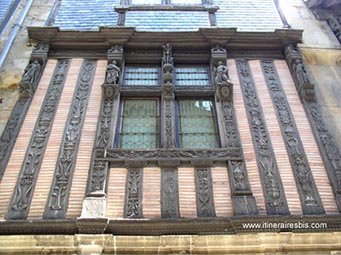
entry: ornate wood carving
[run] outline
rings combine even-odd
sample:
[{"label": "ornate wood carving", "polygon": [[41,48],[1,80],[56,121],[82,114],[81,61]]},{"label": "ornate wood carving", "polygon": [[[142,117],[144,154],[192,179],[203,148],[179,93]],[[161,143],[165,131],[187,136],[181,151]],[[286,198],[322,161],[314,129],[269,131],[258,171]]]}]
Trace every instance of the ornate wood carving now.
[{"label": "ornate wood carving", "polygon": [[19,98],[14,107],[8,120],[5,128],[1,136],[0,141],[0,181],[1,181],[12,151],[17,137],[20,129],[23,122],[28,109],[29,105],[31,101],[30,98]]},{"label": "ornate wood carving", "polygon": [[57,163],[48,201],[46,207],[44,215],[44,219],[57,218],[65,218],[71,184],[76,161],[80,138],[89,97],[96,64],[95,60],[84,60],[77,83],[73,100],[65,129],[61,147]]},{"label": "ornate wood carving", "polygon": [[257,161],[266,202],[267,214],[289,214],[289,210],[287,204],[277,164],[268,131],[265,122],[257,92],[256,92],[255,87],[247,61],[243,60],[237,60],[238,72],[246,108],[249,123],[256,153]]},{"label": "ornate wood carving", "polygon": [[[303,66],[301,55],[298,49],[292,46],[288,46],[285,51],[287,62],[290,68],[295,81],[296,87],[301,96],[301,100],[304,106],[316,140],[319,146],[319,149],[334,193],[339,210],[341,212],[341,155],[337,147],[334,139],[328,128],[323,116],[321,107],[316,100],[314,89],[314,85],[309,80],[309,78],[305,72],[305,83],[303,83],[303,79],[299,79],[303,75],[299,72],[297,72],[297,63],[299,63]],[[309,91],[304,91],[306,87]],[[304,67],[301,69],[304,70]],[[308,95],[310,96],[303,96]]]},{"label": "ornate wood carving", "polygon": [[174,94],[173,75],[174,63],[172,53],[172,47],[169,43],[163,46],[162,69],[162,79],[163,83],[162,88],[162,101],[163,105],[162,110],[162,114],[161,123],[162,121],[161,130],[161,143],[163,148],[175,148],[175,137],[174,132],[175,134],[174,122],[175,124],[174,115],[175,117],[174,108]]},{"label": "ornate wood carving", "polygon": [[195,169],[195,173],[196,195],[196,199],[197,213],[198,217],[216,217],[214,204],[213,195],[212,184],[211,169],[206,167],[199,167]]},{"label": "ornate wood carving", "polygon": [[142,218],[142,193],[143,173],[143,169],[141,168],[130,168],[129,167],[127,175],[126,192],[125,202],[124,215],[126,218]]},{"label": "ornate wood carving", "polygon": [[[211,64],[212,76],[214,80],[216,92],[216,99],[220,104],[222,114],[222,118],[224,133],[226,137],[224,147],[235,147],[240,148],[242,155],[241,143],[233,103],[233,84],[230,80],[228,73],[228,69],[225,64],[227,59],[227,51],[218,45],[216,47],[211,49]],[[232,197],[234,212],[235,215],[242,215],[257,214],[258,212],[255,200],[252,194],[247,176],[247,172],[242,156],[241,160],[230,159],[228,163],[228,170],[232,193]]]},{"label": "ornate wood carving", "polygon": [[178,218],[180,217],[179,206],[179,201],[178,180],[177,169],[175,168],[162,168],[161,173],[161,217],[164,218]]},{"label": "ornate wood carving", "polygon": [[114,149],[107,149],[104,153],[104,151],[98,150],[98,155],[102,154],[102,158],[98,157],[98,159],[105,159],[111,162],[122,162],[134,160],[137,161],[153,162],[157,162],[161,160],[173,160],[184,162],[189,162],[196,159],[203,160],[209,160],[219,162],[225,162],[230,159],[242,160],[242,152],[240,148],[217,148],[215,149],[158,149],[142,150],[134,149],[136,150]]},{"label": "ornate wood carving", "polygon": [[304,214],[323,214],[324,212],[323,206],[314,181],[309,164],[304,151],[303,145],[300,139],[294,119],[289,105],[279,80],[273,61],[262,61],[263,70],[271,97],[274,105],[277,111],[277,114],[285,143],[294,175],[298,192],[300,196],[302,208]]},{"label": "ornate wood carving", "polygon": [[25,158],[23,162],[19,176],[8,212],[7,219],[26,219],[30,205],[35,185],[40,168],[53,121],[65,80],[70,61],[68,60],[60,60],[57,65],[54,75],[47,92],[34,129],[34,133],[31,138]]},{"label": "ornate wood carving", "polygon": [[[115,45],[110,48],[107,53],[108,62],[106,78],[104,83],[102,86],[102,100],[100,114],[97,129],[97,133],[95,141],[95,150],[93,151],[90,168],[88,185],[87,188],[87,196],[91,198],[91,193],[102,192],[105,194],[107,190],[106,183],[108,172],[108,161],[103,159],[104,154],[98,151],[99,148],[105,150],[110,147],[113,139],[114,127],[114,112],[118,104],[119,96],[119,91],[121,82],[123,59],[123,47],[120,45]],[[102,159],[99,159],[100,156]]]},{"label": "ornate wood carving", "polygon": [[251,215],[258,214],[258,210],[257,208],[255,199],[252,194],[250,187],[247,173],[245,165],[242,161],[229,161],[228,165],[228,169],[229,177],[232,193],[233,210],[235,215]]},{"label": "ornate wood carving", "polygon": [[30,63],[28,65],[25,70],[25,72],[20,83],[19,84],[20,96],[14,107],[8,120],[5,128],[1,136],[0,141],[0,182],[2,179],[2,177],[9,160],[12,151],[17,137],[23,122],[32,99],[34,93],[40,79],[42,72],[47,60],[47,54],[49,49],[48,45],[42,44],[38,44],[34,49],[31,55]]}]

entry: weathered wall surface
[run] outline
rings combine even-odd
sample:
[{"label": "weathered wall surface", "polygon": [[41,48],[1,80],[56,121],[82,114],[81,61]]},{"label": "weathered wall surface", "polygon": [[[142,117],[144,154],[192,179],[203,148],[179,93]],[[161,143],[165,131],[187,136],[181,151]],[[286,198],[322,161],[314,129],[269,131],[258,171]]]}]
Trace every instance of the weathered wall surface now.
[{"label": "weathered wall surface", "polygon": [[[35,171],[39,172],[36,185],[32,184],[32,200],[28,202],[29,219],[42,219],[44,214],[54,176],[58,176],[62,148],[66,145],[62,138],[67,126],[68,113],[73,110],[71,106],[76,99],[75,88],[81,74],[83,59],[77,58],[71,61],[70,68],[66,76],[66,80],[51,128],[45,152],[41,157],[42,164],[35,166]],[[101,86],[105,78],[106,60],[97,60],[88,106],[84,110],[83,116],[85,123],[79,134],[80,144],[79,149],[75,151],[74,164],[73,177],[67,179],[72,184],[66,210],[66,218],[78,218],[81,214],[93,143],[95,137],[97,121],[99,113],[101,97]],[[0,218],[4,219],[10,205],[11,198],[16,192],[22,170],[31,162],[26,156],[26,151],[33,150],[31,138],[35,136],[36,132],[34,128],[39,118],[41,109],[46,108],[45,101],[53,70],[56,66],[57,60],[49,59],[44,72],[15,144],[14,148],[2,180],[0,184]],[[297,126],[317,188],[321,198],[323,206],[327,214],[334,214],[338,212],[335,201],[317,145],[312,138],[313,134],[302,106],[289,70],[285,60],[276,60],[275,64]],[[288,203],[289,210],[292,215],[302,215],[302,210],[293,171],[290,165],[284,140],[284,136],[279,127],[280,125],[259,60],[253,60],[249,62],[257,90],[265,117],[265,121],[269,131],[284,188],[284,192]],[[242,93],[242,84],[238,77],[237,65],[234,59],[228,59],[231,80],[235,83],[234,96],[234,103],[236,107],[236,117],[252,192],[256,199],[259,215],[266,215],[265,194],[262,188],[260,170],[257,164],[256,152],[247,115],[246,103]],[[160,200],[160,168],[144,168],[142,209],[144,219],[161,218]],[[127,170],[123,168],[111,168],[109,181],[108,204],[106,212],[107,217],[114,219],[124,218],[125,197],[127,177]],[[186,218],[197,218],[195,179],[195,169],[191,167],[178,167],[179,198],[180,216]],[[229,178],[226,167],[211,168],[213,183],[213,197],[218,217],[229,217],[234,216],[229,184]]]},{"label": "weathered wall surface", "polygon": [[290,26],[295,29],[303,29],[303,43],[299,45],[301,49],[304,61],[308,72],[315,86],[318,100],[323,109],[324,116],[337,142],[339,148],[341,148],[341,45],[337,39],[326,21],[316,19],[314,15],[304,3],[303,0],[286,0],[281,2],[281,6]]},{"label": "weathered wall surface", "polygon": [[[29,60],[30,54],[33,46],[28,43],[27,26],[43,26],[51,10],[54,1],[42,0],[35,0],[32,5],[24,22],[18,33],[13,45],[3,65],[0,70],[0,95],[3,99],[3,103],[0,104],[0,134],[1,134],[5,126],[11,112],[18,97],[18,84]],[[18,17],[22,11],[27,1],[23,1],[19,6],[0,38],[0,49],[4,46],[12,29],[15,25]]]},{"label": "weathered wall surface", "polygon": [[140,236],[91,235],[81,235],[67,236],[55,235],[45,236],[41,235],[13,236],[3,236],[0,240],[0,254],[23,254],[28,252],[32,254],[95,254],[99,255],[104,254],[257,254],[261,255],[270,254],[286,255],[303,254],[335,255],[340,254],[341,248],[341,232],[319,233],[287,233],[258,233],[234,235],[209,235],[204,236],[196,235]]}]

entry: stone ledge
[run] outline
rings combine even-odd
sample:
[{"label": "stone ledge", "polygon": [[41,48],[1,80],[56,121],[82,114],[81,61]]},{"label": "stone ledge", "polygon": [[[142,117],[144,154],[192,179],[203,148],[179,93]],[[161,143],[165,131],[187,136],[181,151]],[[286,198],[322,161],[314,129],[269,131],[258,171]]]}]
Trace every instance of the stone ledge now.
[{"label": "stone ledge", "polygon": [[0,254],[68,254],[178,254],[267,254],[271,253],[282,254],[340,254],[341,250],[341,232],[333,232],[331,233],[304,233],[300,234],[294,233],[266,233],[231,235],[178,235],[156,236],[117,236],[101,234],[97,235],[72,235],[66,236],[54,235],[4,236],[0,237]]}]

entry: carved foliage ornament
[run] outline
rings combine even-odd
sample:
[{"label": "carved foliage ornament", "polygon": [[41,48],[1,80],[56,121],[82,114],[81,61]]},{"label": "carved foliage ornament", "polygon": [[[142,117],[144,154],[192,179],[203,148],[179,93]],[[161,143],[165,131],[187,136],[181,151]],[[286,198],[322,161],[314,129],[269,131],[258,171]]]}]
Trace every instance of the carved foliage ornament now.
[{"label": "carved foliage ornament", "polygon": [[289,212],[284,194],[284,192],[281,181],[277,164],[267,129],[257,93],[255,89],[247,61],[243,60],[238,60],[237,62],[240,81],[241,81],[241,87],[245,103],[252,136],[255,146],[258,164],[265,196],[267,202],[266,205],[268,214],[288,214]]},{"label": "carved foliage ornament", "polygon": [[34,130],[35,130],[28,147],[25,158],[22,165],[19,177],[8,213],[7,218],[10,219],[24,219],[27,217],[28,211],[32,197],[32,192],[35,185],[38,174],[46,147],[46,145],[50,132],[54,117],[60,97],[65,82],[66,74],[70,61],[68,60],[60,60],[57,65],[54,75],[47,92]]},{"label": "carved foliage ornament", "polygon": [[161,184],[162,182],[161,189],[161,214],[162,218],[178,218],[180,217],[179,208],[179,203],[178,184],[177,169],[165,169],[164,167],[161,171]]},{"label": "carved foliage ornament", "polygon": [[142,186],[143,172],[142,168],[130,168],[129,170],[128,168],[127,179],[126,191],[125,210],[125,217],[128,218],[142,218]]},{"label": "carved foliage ornament", "polygon": [[52,218],[50,217],[63,218],[66,211],[69,189],[70,191],[73,172],[75,166],[79,143],[87,105],[91,89],[91,82],[94,75],[95,66],[96,62],[92,60],[85,60],[82,67],[79,78],[71,108],[71,109],[64,133],[63,140],[56,167],[55,174],[45,215],[45,217]]},{"label": "carved foliage ornament", "polygon": [[212,185],[211,170],[210,168],[196,168],[195,171],[196,177],[195,175],[196,183],[196,195],[197,213],[198,217],[214,217],[216,216],[215,211],[213,197]]},{"label": "carved foliage ornament", "polygon": [[303,147],[303,145],[300,139],[288,102],[280,84],[276,70],[272,61],[262,61],[262,66],[269,90],[278,115],[283,135],[290,160],[294,173],[296,183],[298,188],[304,214],[315,214],[324,213],[324,211],[308,162]]}]

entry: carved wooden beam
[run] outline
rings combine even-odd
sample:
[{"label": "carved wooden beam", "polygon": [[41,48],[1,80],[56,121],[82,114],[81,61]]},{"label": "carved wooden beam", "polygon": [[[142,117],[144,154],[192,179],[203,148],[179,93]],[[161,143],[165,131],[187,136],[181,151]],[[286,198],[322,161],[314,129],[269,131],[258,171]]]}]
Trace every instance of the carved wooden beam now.
[{"label": "carved wooden beam", "polygon": [[312,174],[296,125],[290,107],[279,80],[273,61],[262,61],[262,66],[267,85],[274,105],[275,107],[282,133],[293,172],[295,178],[296,184],[301,201],[302,209],[304,214],[324,214],[325,212]]},{"label": "carved wooden beam", "polygon": [[247,115],[256,155],[259,172],[261,177],[261,181],[266,202],[267,214],[282,214],[284,215],[289,214],[289,211],[277,163],[265,121],[265,120],[260,102],[251,73],[248,62],[244,60],[238,60],[237,63],[239,79],[240,79],[241,88],[245,104]]},{"label": "carved wooden beam", "polygon": [[[217,45],[216,47],[211,49],[211,70],[216,92],[215,93],[217,111],[222,113],[218,115],[218,122],[223,124],[221,126],[223,137],[224,137],[222,147],[237,147],[241,148],[241,144],[232,98],[233,100],[233,85],[229,78],[228,69],[226,65],[227,57],[227,50]],[[258,214],[258,212],[255,199],[250,188],[247,172],[243,159],[237,160],[230,159],[228,162],[228,168],[229,178],[231,186],[233,207],[235,215],[243,215]],[[224,119],[219,120],[219,116]],[[242,149],[240,149],[242,154],[243,154]]]},{"label": "carved wooden beam", "polygon": [[16,140],[30,104],[37,86],[39,82],[45,66],[47,61],[47,57],[49,49],[49,46],[47,45],[38,44],[32,52],[30,60],[28,65],[26,68],[21,81],[19,85],[20,96],[13,109],[2,134],[0,140],[0,181],[1,181],[9,160],[12,151]]},{"label": "carved wooden beam", "polygon": [[143,168],[137,168],[133,167],[135,168],[128,168],[127,178],[126,183],[126,189],[125,193],[126,195],[125,199],[124,214],[124,218],[142,218],[143,213],[142,208],[142,196],[143,190],[142,192],[143,176]]},{"label": "carved wooden beam", "polygon": [[180,216],[179,205],[179,196],[178,179],[178,175],[176,167],[162,167],[161,170],[161,217],[164,218],[179,218]]},{"label": "carved wooden beam", "polygon": [[317,101],[315,96],[314,85],[311,83],[303,65],[302,57],[299,50],[295,47],[293,45],[286,47],[285,52],[287,62],[289,66],[296,85],[296,88],[301,96],[300,98],[305,110],[314,134],[314,136],[319,148],[327,174],[329,178],[339,211],[341,212],[341,154],[331,133],[323,117],[321,107]]},{"label": "carved wooden beam", "polygon": [[70,64],[70,60],[59,60],[53,76],[53,77],[46,94],[34,129],[34,133],[31,138],[25,157],[23,161],[19,176],[6,217],[8,219],[26,219],[27,217],[34,189],[40,169],[46,146],[51,130],[53,121],[66,78],[66,74]]},{"label": "carved wooden beam", "polygon": [[65,129],[59,154],[55,169],[54,177],[45,210],[43,218],[48,219],[54,218],[56,219],[65,218],[71,186],[73,174],[77,157],[78,149],[84,120],[92,85],[92,83],[96,67],[96,61],[92,60],[84,60],[79,75],[70,111]]}]

